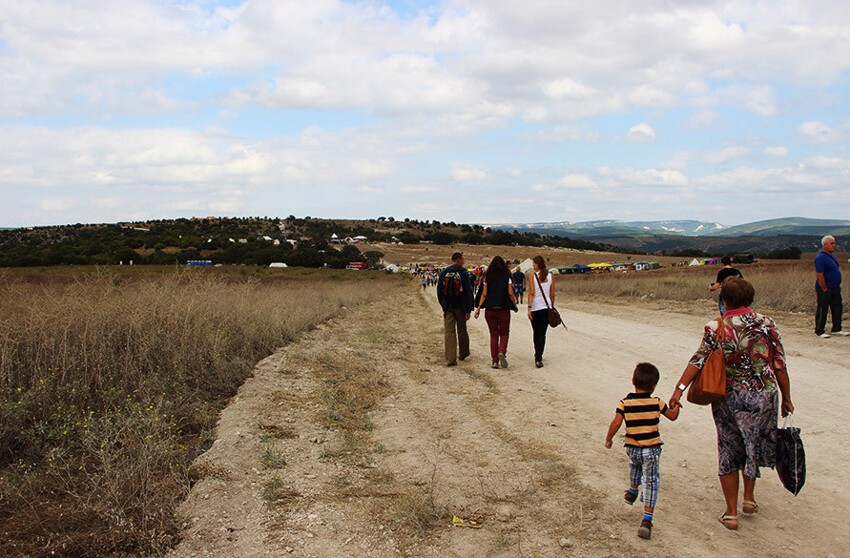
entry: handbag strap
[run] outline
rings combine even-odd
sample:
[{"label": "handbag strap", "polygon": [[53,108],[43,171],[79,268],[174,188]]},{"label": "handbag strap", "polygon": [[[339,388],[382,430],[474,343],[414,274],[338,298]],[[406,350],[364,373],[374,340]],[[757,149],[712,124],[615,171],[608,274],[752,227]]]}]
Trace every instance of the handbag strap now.
[{"label": "handbag strap", "polygon": [[783,425],[783,429],[788,427],[795,428],[795,424],[793,418],[793,413],[789,413],[785,418],[784,416]]},{"label": "handbag strap", "polygon": [[540,289],[541,294],[547,307],[547,309],[551,309],[551,308],[545,294],[538,276],[537,277],[537,273],[534,273],[535,278]]},{"label": "handbag strap", "polygon": [[722,316],[718,318],[718,323],[716,335],[716,338],[718,346],[725,340],[725,328]]}]

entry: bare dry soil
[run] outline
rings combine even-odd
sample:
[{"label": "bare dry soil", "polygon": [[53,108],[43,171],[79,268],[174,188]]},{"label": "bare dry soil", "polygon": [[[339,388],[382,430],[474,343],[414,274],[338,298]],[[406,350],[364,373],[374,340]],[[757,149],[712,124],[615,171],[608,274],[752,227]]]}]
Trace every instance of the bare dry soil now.
[{"label": "bare dry soil", "polygon": [[473,357],[447,369],[442,356],[442,319],[433,292],[408,284],[388,291],[386,298],[331,320],[262,361],[221,416],[213,446],[193,466],[196,482],[181,512],[185,536],[171,558],[236,556],[373,557],[723,556],[847,556],[841,533],[849,513],[850,427],[842,415],[848,399],[850,338],[818,339],[801,324],[779,324],[788,356],[798,425],[802,427],[810,470],[806,487],[796,498],[782,488],[773,470],[765,470],[755,492],[762,509],[756,516],[742,517],[739,531],[728,531],[716,520],[724,505],[716,477],[714,430],[708,408],[686,406],[678,422],[663,422],[662,482],[651,541],[636,538],[642,510],[624,504],[621,494],[627,483],[627,459],[619,444],[607,451],[602,443],[617,401],[629,392],[631,371],[637,361],[651,360],[663,371],[657,394],[666,400],[712,315],[700,309],[561,302],[570,331],[549,330],[544,369],[533,367],[530,326],[522,314],[513,315],[508,369],[491,370],[486,325],[483,318],[469,322]]}]

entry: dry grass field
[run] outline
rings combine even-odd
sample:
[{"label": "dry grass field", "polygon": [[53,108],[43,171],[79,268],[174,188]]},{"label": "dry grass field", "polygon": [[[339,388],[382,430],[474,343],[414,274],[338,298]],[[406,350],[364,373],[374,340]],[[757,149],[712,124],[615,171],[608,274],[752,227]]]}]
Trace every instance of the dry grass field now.
[{"label": "dry grass field", "polygon": [[[198,477],[190,473],[192,460],[212,443],[212,430],[222,408],[262,358],[335,315],[360,313],[357,307],[414,284],[404,276],[348,271],[287,269],[282,271],[242,266],[215,269],[137,268],[59,268],[0,271],[0,447],[0,556],[96,556],[163,555],[178,539],[179,526],[174,511]],[[661,270],[557,277],[558,304],[569,309],[571,302],[677,305],[713,311],[713,298],[706,289],[720,267],[670,267],[683,258],[651,258],[665,265]],[[370,376],[349,374],[346,354],[330,343],[326,352],[312,356],[325,390],[320,394],[324,427],[343,431],[342,455],[357,455],[369,444],[370,414],[384,394],[383,384],[357,384]],[[812,253],[797,261],[764,261],[739,268],[756,287],[758,308],[805,328],[814,312]],[[360,250],[382,250],[387,261],[446,265],[452,252],[463,251],[469,264],[487,264],[494,255],[519,260],[541,253],[553,266],[628,259],[616,254],[498,246],[368,245]],[[385,350],[414,354],[425,349],[416,346],[416,337],[376,321],[358,331],[374,356]],[[263,430],[262,467],[276,471],[286,463],[274,450],[275,440],[288,438],[288,429],[277,427]],[[409,509],[398,512],[433,524],[433,509]],[[415,363],[407,373],[423,384],[431,372]],[[485,376],[487,390],[496,385]]]},{"label": "dry grass field", "polygon": [[342,271],[197,270],[127,268],[89,269],[12,270],[1,273],[0,285],[0,431],[0,556],[95,556],[116,553],[159,554],[172,545],[177,532],[173,510],[189,489],[188,465],[205,446],[222,407],[252,371],[256,362],[307,330],[344,310],[374,299],[396,279],[382,273],[358,274]]}]

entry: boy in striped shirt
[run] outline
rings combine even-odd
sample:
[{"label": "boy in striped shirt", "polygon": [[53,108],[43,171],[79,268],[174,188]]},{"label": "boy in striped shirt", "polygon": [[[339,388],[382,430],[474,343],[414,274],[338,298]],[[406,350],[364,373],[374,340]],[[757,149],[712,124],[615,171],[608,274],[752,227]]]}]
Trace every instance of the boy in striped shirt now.
[{"label": "boy in striped shirt", "polygon": [[643,485],[644,514],[637,536],[646,539],[651,538],[652,522],[659,484],[659,462],[662,446],[659,430],[660,414],[674,422],[678,417],[680,408],[670,409],[661,399],[651,396],[660,378],[659,370],[651,363],[642,362],[637,364],[634,371],[632,381],[636,391],[629,394],[618,404],[614,418],[609,427],[605,443],[606,448],[612,448],[613,437],[625,420],[625,447],[630,460],[630,488],[624,492],[624,500],[630,505],[637,500],[639,486]]}]

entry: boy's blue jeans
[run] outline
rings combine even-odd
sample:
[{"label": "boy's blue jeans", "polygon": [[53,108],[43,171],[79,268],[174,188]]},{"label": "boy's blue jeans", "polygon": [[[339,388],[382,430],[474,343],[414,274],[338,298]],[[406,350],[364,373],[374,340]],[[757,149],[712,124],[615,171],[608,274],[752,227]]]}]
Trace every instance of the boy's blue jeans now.
[{"label": "boy's blue jeans", "polygon": [[656,504],[660,475],[659,464],[662,445],[644,448],[627,446],[626,450],[630,460],[629,469],[631,486],[643,486],[642,500],[645,508],[654,509]]}]

